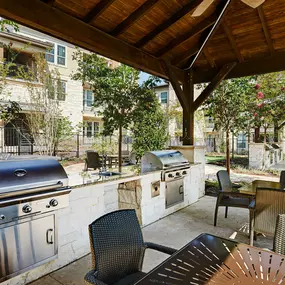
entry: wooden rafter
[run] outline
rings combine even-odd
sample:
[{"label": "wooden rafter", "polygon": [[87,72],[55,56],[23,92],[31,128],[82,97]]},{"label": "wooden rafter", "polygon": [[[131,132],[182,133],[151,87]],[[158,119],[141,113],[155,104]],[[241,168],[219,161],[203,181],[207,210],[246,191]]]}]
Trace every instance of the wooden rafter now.
[{"label": "wooden rafter", "polygon": [[205,48],[203,52],[205,57],[212,68],[216,66],[215,61],[209,51],[208,48]]},{"label": "wooden rafter", "polygon": [[119,36],[121,34],[131,26],[142,17],[151,9],[152,9],[155,4],[161,0],[150,0],[148,1],[147,1],[142,5],[138,8],[129,16],[121,23],[111,32],[111,35],[115,36]]},{"label": "wooden rafter", "polygon": [[263,9],[263,5],[259,6],[257,10],[258,10],[258,14],[261,22],[264,35],[269,48],[271,54],[275,53],[274,52],[274,48],[272,40],[270,34],[269,28],[267,22],[265,18],[264,10]]},{"label": "wooden rafter", "polygon": [[180,10],[174,14],[168,19],[164,22],[158,26],[151,32],[138,41],[135,45],[136,47],[140,48],[144,46],[158,35],[167,29],[172,25],[176,23],[179,20],[190,12],[199,5],[202,1],[203,0],[193,0],[188,4],[186,5]]},{"label": "wooden rafter", "polygon": [[214,77],[212,80],[203,91],[196,99],[194,102],[194,110],[197,110],[198,108],[208,97],[221,82],[229,73],[236,65],[235,61],[234,63],[231,63],[224,65]]},{"label": "wooden rafter", "polygon": [[172,67],[167,62],[163,61],[161,61],[161,63],[172,85],[178,99],[182,107],[188,112],[189,112],[189,103],[180,83],[176,74]]},{"label": "wooden rafter", "polygon": [[93,22],[94,21],[110,6],[115,0],[102,0],[85,16],[84,21],[84,22],[89,23]]},{"label": "wooden rafter", "polygon": [[238,48],[235,40],[231,30],[230,29],[227,24],[226,24],[224,20],[221,24],[222,27],[224,31],[227,36],[228,41],[229,41],[235,55],[239,62],[243,62],[244,60],[242,54],[240,52],[239,48]]},{"label": "wooden rafter", "polygon": [[56,0],[47,0],[47,2],[46,3],[52,6],[53,6]]},{"label": "wooden rafter", "polygon": [[187,40],[201,33],[208,28],[214,24],[217,19],[217,16],[214,14],[208,18],[204,20],[192,28],[191,30],[184,34],[179,37],[177,37],[174,39],[168,44],[163,48],[156,52],[155,56],[160,57],[167,53]]},{"label": "wooden rafter", "polygon": [[[0,0],[0,15],[5,18],[10,19],[19,23],[53,36],[65,41],[112,59],[166,79],[168,79],[164,69],[161,64],[160,60],[153,56],[104,32],[51,6],[41,1],[37,0],[21,1],[23,0]],[[183,82],[184,72],[176,67],[172,66],[172,70],[174,70],[179,81]]]}]

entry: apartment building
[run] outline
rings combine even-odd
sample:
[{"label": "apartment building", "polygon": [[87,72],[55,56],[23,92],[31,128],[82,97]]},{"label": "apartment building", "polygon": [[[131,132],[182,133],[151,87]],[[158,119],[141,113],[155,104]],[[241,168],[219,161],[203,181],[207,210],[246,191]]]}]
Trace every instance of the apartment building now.
[{"label": "apartment building", "polygon": [[[16,32],[11,28],[6,29],[6,31],[0,32],[0,43],[2,43],[0,50],[0,58],[3,63],[9,60],[5,46],[9,45],[9,48],[15,50],[18,54],[14,61],[19,66],[24,67],[26,66],[32,68],[35,64],[32,54],[39,53],[44,53],[50,69],[57,69],[60,75],[61,83],[61,87],[64,92],[65,96],[56,96],[62,111],[62,116],[68,117],[75,129],[80,126],[84,144],[91,144],[93,136],[98,133],[102,127],[102,119],[99,114],[92,106],[94,99],[94,94],[88,86],[82,86],[82,81],[71,80],[71,74],[77,70],[77,62],[71,58],[76,47],[65,42],[33,30],[24,26],[20,26],[20,31]],[[16,126],[21,129],[25,128],[23,124],[25,113],[33,111],[30,105],[26,82],[20,78],[15,78],[13,72],[10,72],[7,77],[7,98],[1,98],[2,101],[9,100],[19,102],[23,119],[4,125],[4,122],[0,122],[0,127],[8,129],[12,126]],[[106,59],[106,63],[112,67],[116,67],[119,63]],[[35,88],[40,87],[38,83],[34,82]]]}]

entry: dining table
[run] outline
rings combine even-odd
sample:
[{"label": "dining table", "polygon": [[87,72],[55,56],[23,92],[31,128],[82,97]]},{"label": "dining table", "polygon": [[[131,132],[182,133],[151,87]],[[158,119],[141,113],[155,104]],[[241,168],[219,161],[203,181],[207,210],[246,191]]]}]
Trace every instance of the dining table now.
[{"label": "dining table", "polygon": [[256,195],[256,189],[259,188],[269,188],[280,189],[280,184],[279,182],[263,180],[255,180],[250,183],[240,188],[238,188],[238,192],[244,194],[246,194],[254,196]]},{"label": "dining table", "polygon": [[239,285],[253,284],[257,285],[262,284],[283,284],[285,273],[285,256],[280,255],[268,250],[258,248],[231,240],[209,234],[202,234],[187,244],[151,271],[148,274],[135,284],[138,285],[157,285],[161,284],[166,285],[204,285],[208,284],[217,285]]}]

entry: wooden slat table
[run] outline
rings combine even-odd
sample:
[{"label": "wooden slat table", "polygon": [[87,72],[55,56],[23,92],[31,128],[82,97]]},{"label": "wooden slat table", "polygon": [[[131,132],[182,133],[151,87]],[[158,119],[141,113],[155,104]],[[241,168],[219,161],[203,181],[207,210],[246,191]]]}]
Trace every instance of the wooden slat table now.
[{"label": "wooden slat table", "polygon": [[177,252],[160,265],[153,270],[135,285],[156,285],[160,284],[169,285],[204,285],[208,284],[219,285],[237,285],[256,284],[254,285],[265,284],[283,284],[285,273],[285,257],[272,252],[249,246],[245,244],[240,244],[233,241],[207,234],[202,234]]}]

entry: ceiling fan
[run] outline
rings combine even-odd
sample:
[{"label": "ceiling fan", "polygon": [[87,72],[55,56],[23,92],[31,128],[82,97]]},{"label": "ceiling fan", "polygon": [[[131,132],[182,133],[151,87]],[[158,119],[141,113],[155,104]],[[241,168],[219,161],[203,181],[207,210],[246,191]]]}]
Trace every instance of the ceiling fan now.
[{"label": "ceiling fan", "polygon": [[[195,17],[201,16],[215,0],[205,0],[200,3],[193,13],[192,16]],[[249,6],[253,8],[256,8],[265,2],[265,0],[240,0]]]}]

